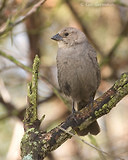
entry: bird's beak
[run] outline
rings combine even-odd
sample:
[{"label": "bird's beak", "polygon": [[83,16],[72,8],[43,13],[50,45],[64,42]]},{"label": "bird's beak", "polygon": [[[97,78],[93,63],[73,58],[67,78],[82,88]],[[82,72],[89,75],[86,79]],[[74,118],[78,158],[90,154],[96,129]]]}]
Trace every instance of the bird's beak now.
[{"label": "bird's beak", "polygon": [[63,39],[59,34],[55,34],[57,35],[54,35],[51,39],[58,41],[62,41]]}]

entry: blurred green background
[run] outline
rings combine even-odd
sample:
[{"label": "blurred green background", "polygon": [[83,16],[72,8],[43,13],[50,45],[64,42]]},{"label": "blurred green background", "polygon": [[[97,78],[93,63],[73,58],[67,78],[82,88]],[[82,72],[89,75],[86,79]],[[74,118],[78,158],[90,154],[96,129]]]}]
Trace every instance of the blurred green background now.
[{"label": "blurred green background", "polygon": [[[128,71],[128,0],[53,0],[48,0],[29,16],[27,18],[27,13],[34,10],[35,5],[40,1],[38,0],[0,0],[0,50],[14,57],[19,61],[27,66],[32,66],[33,60],[36,54],[38,54],[41,60],[40,69],[40,73],[46,77],[52,84],[59,88],[57,80],[56,63],[57,43],[51,40],[51,37],[64,27],[69,26],[78,28],[84,32],[92,44],[96,49],[101,70],[102,80],[96,96],[97,97],[101,95],[111,87],[121,74]],[[23,127],[22,122],[24,115],[25,108],[27,105],[27,82],[31,80],[31,74],[20,68],[13,63],[1,56],[0,57],[0,160],[20,160],[20,143],[23,133]],[[127,115],[128,111],[128,96],[126,96],[111,112],[98,120],[101,128],[101,133],[94,137],[101,149],[109,153],[112,157],[100,157],[97,151],[81,142],[77,139],[73,138],[67,141],[56,150],[49,154],[46,160],[101,160],[99,159],[113,160],[112,156],[117,156],[128,160],[128,119]],[[45,114],[45,119],[41,126],[41,130],[49,130],[64,120],[70,113],[70,109],[59,99],[56,96],[53,92],[51,85],[43,80],[39,80],[39,98],[40,104],[38,108],[39,119]],[[91,138],[85,135],[84,139],[90,143],[91,143]],[[25,20],[17,24],[15,24],[25,17]],[[70,102],[70,99],[66,98]]]}]

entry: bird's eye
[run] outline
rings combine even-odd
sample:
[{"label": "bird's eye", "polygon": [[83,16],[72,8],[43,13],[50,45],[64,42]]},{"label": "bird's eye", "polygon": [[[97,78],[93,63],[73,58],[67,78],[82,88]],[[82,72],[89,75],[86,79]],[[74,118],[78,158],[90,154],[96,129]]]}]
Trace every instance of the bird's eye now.
[{"label": "bird's eye", "polygon": [[70,34],[66,32],[64,35],[67,36]]}]

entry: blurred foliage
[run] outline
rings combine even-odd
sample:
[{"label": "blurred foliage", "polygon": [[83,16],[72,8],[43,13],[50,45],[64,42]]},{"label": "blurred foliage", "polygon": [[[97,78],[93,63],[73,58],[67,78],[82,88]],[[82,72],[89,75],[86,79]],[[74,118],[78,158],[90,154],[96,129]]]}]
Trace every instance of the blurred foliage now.
[{"label": "blurred foliage", "polygon": [[[125,0],[70,0],[72,1],[64,0],[48,0],[41,6],[36,7],[40,0],[0,0],[0,50],[16,58],[17,60],[25,65],[30,67],[36,54],[40,56],[41,60],[40,73],[48,79],[50,83],[46,83],[43,79],[39,81],[39,98],[42,102],[39,106],[39,118],[45,113],[46,117],[41,128],[44,129],[49,129],[64,119],[69,113],[69,111],[65,105],[54,94],[51,85],[51,83],[58,88],[56,69],[56,60],[57,44],[51,40],[51,37],[57,33],[62,28],[66,26],[72,26],[80,29],[84,31],[91,42],[96,48],[99,62],[101,66],[102,81],[97,95],[99,95],[106,91],[121,74],[122,73],[128,71],[128,2]],[[24,110],[27,103],[26,96],[26,84],[31,78],[31,74],[20,68],[8,60],[0,56],[0,117],[0,147],[0,160],[10,159],[13,160],[20,158],[18,157],[9,158],[14,151],[14,150],[9,149],[12,137],[14,126],[18,120],[23,120]],[[127,97],[119,103],[119,107],[112,111],[106,116],[100,119],[101,129],[101,133],[96,138],[98,145],[112,155],[117,155],[126,159],[128,159],[128,125],[127,127],[128,120],[127,116],[128,110],[127,105],[128,99]],[[70,140],[53,152],[51,156],[50,155],[46,158],[58,160],[69,159],[83,160],[100,159],[100,158],[96,151],[80,143],[75,139]],[[1,118],[4,114],[5,118]],[[85,136],[84,139],[89,140]],[[19,155],[19,150],[17,150],[17,151]]]}]

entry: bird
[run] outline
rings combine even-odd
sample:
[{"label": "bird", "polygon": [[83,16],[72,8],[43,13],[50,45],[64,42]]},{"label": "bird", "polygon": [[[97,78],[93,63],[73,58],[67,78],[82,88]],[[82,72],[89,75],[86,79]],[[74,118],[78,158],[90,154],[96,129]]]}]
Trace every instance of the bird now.
[{"label": "bird", "polygon": [[[97,60],[97,55],[95,50],[91,43],[88,40],[86,36],[83,32],[76,28],[72,27],[66,27],[62,29],[50,39],[54,40],[58,42],[58,48],[56,60],[57,62],[58,82],[61,90],[65,95],[71,97],[73,101],[72,112],[80,111],[83,108],[88,106],[88,104],[92,104],[92,108],[93,106],[94,98],[97,90],[100,84],[101,79],[101,75],[99,66]],[[78,129],[79,128],[75,129],[78,135],[83,136],[87,135],[89,133],[95,135],[96,135],[100,132],[100,128],[97,122],[98,121],[95,121],[92,123],[86,128],[82,130]]]}]

